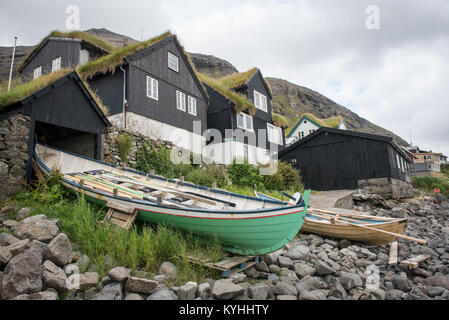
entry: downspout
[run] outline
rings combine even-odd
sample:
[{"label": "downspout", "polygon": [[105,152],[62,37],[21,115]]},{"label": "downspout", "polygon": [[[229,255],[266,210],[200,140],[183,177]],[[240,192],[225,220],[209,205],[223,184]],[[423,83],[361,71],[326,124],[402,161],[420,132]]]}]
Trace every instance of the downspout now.
[{"label": "downspout", "polygon": [[122,126],[125,130],[126,128],[126,102],[127,104],[126,95],[126,70],[121,66],[120,65],[120,69],[123,73],[123,105],[122,114],[123,112],[122,121]]}]

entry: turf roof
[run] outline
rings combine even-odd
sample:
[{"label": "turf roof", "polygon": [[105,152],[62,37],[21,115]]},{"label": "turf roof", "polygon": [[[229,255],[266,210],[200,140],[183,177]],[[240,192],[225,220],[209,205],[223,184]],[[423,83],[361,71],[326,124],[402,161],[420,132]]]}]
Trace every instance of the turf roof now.
[{"label": "turf roof", "polygon": [[[58,71],[43,75],[37,79],[32,80],[28,82],[18,85],[14,87],[8,92],[0,94],[0,111],[8,106],[20,101],[42,89],[50,85],[56,81],[62,78],[74,70],[66,68]],[[83,83],[86,88],[92,96],[98,106],[105,116],[109,116],[109,111],[108,107],[103,104],[101,100],[91,89],[87,83],[84,80]]]},{"label": "turf roof", "polygon": [[62,38],[77,39],[82,40],[88,43],[93,46],[97,47],[107,52],[111,52],[116,48],[110,43],[102,39],[96,37],[90,34],[81,31],[61,32],[56,30],[53,31],[47,36],[26,55],[22,60],[18,66],[17,70],[21,70],[32,56],[36,53],[49,38]]},{"label": "turf roof", "polygon": [[272,113],[272,120],[275,125],[279,127],[286,128],[288,127],[288,123],[287,119],[283,116],[279,114],[275,113]]},{"label": "turf roof", "polygon": [[340,125],[342,118],[342,116],[337,116],[324,119],[321,119],[310,113],[304,113],[300,118],[298,122],[292,127],[286,135],[289,136],[297,127],[302,121],[305,117],[307,118],[321,127],[325,127],[336,128]]},{"label": "turf roof", "polygon": [[117,49],[108,55],[102,57],[98,59],[92,61],[80,67],[79,68],[79,72],[85,80],[89,79],[98,74],[114,73],[117,67],[125,62],[125,58],[139,51],[149,47],[172,36],[172,32],[168,31],[158,36],[148,40],[134,43],[125,47]]}]

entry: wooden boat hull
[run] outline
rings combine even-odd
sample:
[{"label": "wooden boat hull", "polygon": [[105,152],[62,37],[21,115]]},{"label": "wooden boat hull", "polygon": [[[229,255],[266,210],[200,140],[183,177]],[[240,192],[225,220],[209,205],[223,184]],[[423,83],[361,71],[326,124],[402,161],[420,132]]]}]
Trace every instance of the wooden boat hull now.
[{"label": "wooden boat hull", "polygon": [[[306,215],[304,223],[301,230],[306,232],[337,239],[345,239],[353,241],[361,242],[372,245],[384,245],[396,240],[398,238],[388,234],[351,225],[338,223],[330,223],[330,221],[325,219],[320,219],[309,211]],[[396,219],[381,217],[365,216],[359,215],[350,217],[354,220],[346,220],[354,224],[364,222],[363,226],[364,226],[398,234],[403,234],[406,230],[408,219]],[[256,192],[255,193],[256,196],[262,199],[267,199],[281,203],[281,200]],[[344,220],[344,215],[339,218]]]},{"label": "wooden boat hull", "polygon": [[[295,237],[303,224],[307,210],[307,206],[283,206],[247,211],[238,211],[208,210],[179,208],[161,205],[144,200],[132,199],[114,196],[106,192],[80,186],[79,184],[63,178],[62,183],[64,187],[75,193],[84,195],[88,200],[93,201],[101,205],[106,205],[108,201],[114,201],[120,204],[137,208],[138,212],[137,219],[146,222],[167,225],[192,232],[199,235],[217,237],[228,251],[244,255],[260,255],[275,251],[281,248]],[[39,158],[36,152],[35,157],[39,170],[45,174],[49,174],[50,170]],[[305,192],[303,197],[307,205],[310,190]]]},{"label": "wooden boat hull", "polygon": [[[301,230],[307,232],[337,239],[345,239],[353,241],[361,242],[372,245],[384,245],[396,240],[394,236],[387,234],[354,226],[338,224],[329,224],[317,221],[311,218],[306,216],[303,226]],[[403,234],[407,226],[407,219],[402,219],[389,222],[371,224],[367,224],[366,226],[394,233]]]}]

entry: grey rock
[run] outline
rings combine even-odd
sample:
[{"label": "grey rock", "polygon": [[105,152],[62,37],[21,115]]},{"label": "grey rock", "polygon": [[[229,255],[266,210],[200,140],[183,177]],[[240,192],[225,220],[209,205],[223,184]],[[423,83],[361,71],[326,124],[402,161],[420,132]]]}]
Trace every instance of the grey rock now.
[{"label": "grey rock", "polygon": [[347,294],[345,290],[338,280],[336,281],[330,285],[329,290],[329,296],[336,297],[336,298],[345,299],[347,298]]},{"label": "grey rock", "polygon": [[338,247],[342,249],[345,248],[349,247],[351,244],[351,242],[349,240],[343,239],[338,242]]},{"label": "grey rock", "polygon": [[211,292],[211,286],[208,282],[204,282],[199,285],[198,284],[197,292],[197,296],[203,299],[203,300],[207,300],[210,296]]},{"label": "grey rock", "polygon": [[11,244],[7,248],[12,255],[14,256],[18,254],[22,253],[28,248],[30,241],[29,239],[23,239],[25,240],[20,240]]},{"label": "grey rock", "polygon": [[9,251],[7,247],[0,247],[0,264],[3,265],[7,265],[9,261],[13,258],[13,256],[10,251]]},{"label": "grey rock", "polygon": [[428,296],[433,297],[441,296],[447,290],[441,287],[431,286],[425,288],[425,292]]},{"label": "grey rock", "polygon": [[47,287],[53,288],[59,292],[63,292],[67,290],[67,278],[64,270],[60,268],[51,261],[47,260],[42,266],[43,274],[42,272],[42,277]]},{"label": "grey rock", "polygon": [[262,261],[258,263],[255,266],[255,267],[258,271],[267,272],[265,273],[270,273],[270,270],[267,265],[264,261]]},{"label": "grey rock", "polygon": [[367,289],[365,292],[368,294],[370,294],[375,297],[376,300],[385,300],[386,298],[386,294],[384,290],[380,289]]},{"label": "grey rock", "polygon": [[15,215],[16,220],[20,221],[24,219],[29,217],[31,213],[32,209],[30,208],[22,208],[17,212],[16,217]]},{"label": "grey rock", "polygon": [[40,292],[42,289],[42,281],[41,277],[42,273],[41,265],[42,261],[42,256],[35,250],[28,250],[12,258],[9,262],[4,271],[3,277],[2,296],[5,299],[10,299],[21,294],[27,294]]},{"label": "grey rock", "polygon": [[3,226],[10,228],[14,228],[18,226],[20,224],[17,221],[13,220],[7,220],[3,222]]},{"label": "grey rock", "polygon": [[177,266],[172,263],[167,261],[163,263],[162,263],[158,271],[159,274],[163,274],[167,276],[168,277],[172,277],[176,276],[177,272]]},{"label": "grey rock", "polygon": [[108,272],[108,276],[112,279],[118,282],[123,282],[131,276],[130,270],[126,268],[122,267],[115,267]]},{"label": "grey rock", "polygon": [[327,289],[328,287],[327,283],[323,281],[316,277],[309,277],[301,280],[300,282],[306,284],[309,288],[314,289]]},{"label": "grey rock", "polygon": [[144,300],[144,299],[141,295],[134,293],[130,293],[126,295],[125,300]]},{"label": "grey rock", "polygon": [[302,278],[308,275],[310,275],[311,276],[315,274],[316,269],[304,262],[302,263],[295,263],[294,266],[294,270],[298,276]]},{"label": "grey rock", "polygon": [[8,233],[4,232],[5,233],[0,233],[0,246],[2,246],[6,247],[20,240],[15,237],[12,235]]},{"label": "grey rock", "polygon": [[320,300],[326,300],[327,298],[327,292],[326,290],[316,289],[314,290],[312,290],[308,293],[315,295]]},{"label": "grey rock", "polygon": [[283,250],[281,249],[274,252],[269,253],[263,256],[262,259],[268,264],[266,265],[276,264],[278,260],[278,258],[283,252]]},{"label": "grey rock", "polygon": [[17,238],[22,239],[28,238],[33,240],[37,240],[46,243],[53,239],[59,232],[59,229],[56,224],[46,219],[46,216],[42,215],[37,215],[39,216],[34,216],[24,219],[20,224],[14,231],[14,234]]},{"label": "grey rock", "polygon": [[120,283],[113,283],[107,285],[99,292],[92,297],[91,300],[122,300],[122,284]]},{"label": "grey rock", "polygon": [[341,270],[339,278],[340,282],[345,289],[349,291],[350,290],[354,287],[362,287],[363,285],[363,281],[359,275],[355,273],[351,273],[342,271]]},{"label": "grey rock", "polygon": [[177,294],[180,300],[191,300],[195,299],[198,286],[199,285],[195,282],[187,282],[186,284],[182,286],[178,289]]},{"label": "grey rock", "polygon": [[297,296],[295,295],[277,295],[276,298],[276,300],[298,300]]},{"label": "grey rock", "polygon": [[96,287],[99,281],[99,277],[98,273],[94,272],[85,272],[87,273],[80,274],[79,277],[79,289],[83,291],[85,291],[91,288]]},{"label": "grey rock", "polygon": [[239,285],[234,284],[231,279],[223,279],[215,281],[212,291],[212,294],[215,299],[225,300],[229,300],[240,295],[244,292],[244,288],[243,288]]},{"label": "grey rock", "polygon": [[293,248],[285,253],[285,256],[289,258],[294,260],[298,260],[305,259],[309,253],[310,251],[308,247],[303,245],[298,245]]},{"label": "grey rock", "polygon": [[48,245],[40,241],[36,240],[32,240],[30,244],[29,245],[30,248],[33,248],[40,251],[42,256],[44,256],[47,250],[47,247]]},{"label": "grey rock", "polygon": [[449,276],[439,275],[435,275],[424,280],[424,284],[427,286],[437,286],[445,288],[447,290],[449,290]]},{"label": "grey rock", "polygon": [[275,273],[280,272],[281,268],[278,265],[272,264],[270,266],[269,264],[269,269],[271,273]]},{"label": "grey rock", "polygon": [[316,268],[316,272],[318,275],[322,275],[322,276],[335,273],[336,272],[328,262],[325,262],[321,260],[320,259],[317,263]]},{"label": "grey rock", "polygon": [[58,294],[53,291],[41,291],[43,292],[39,292],[30,294],[22,294],[12,299],[13,300],[58,300]]},{"label": "grey rock", "polygon": [[279,277],[277,275],[273,274],[269,274],[267,278],[269,280],[270,280],[273,285],[275,285],[278,281],[279,283]]},{"label": "grey rock", "polygon": [[290,258],[283,256],[279,256],[278,259],[278,263],[280,267],[293,268],[293,262]]},{"label": "grey rock", "polygon": [[314,294],[310,292],[304,291],[302,291],[299,295],[299,300],[307,300],[311,301],[316,300],[320,300],[319,297]]},{"label": "grey rock", "polygon": [[299,281],[299,279],[295,272],[291,270],[287,269],[283,270],[281,270],[280,273],[281,278],[285,276],[288,277],[291,282],[295,282]]},{"label": "grey rock", "polygon": [[68,264],[72,261],[73,256],[71,243],[68,238],[64,233],[60,233],[60,234],[56,236],[53,240],[51,240],[47,247],[46,254],[46,259],[50,260],[60,266],[64,266]]},{"label": "grey rock", "polygon": [[151,280],[143,278],[131,277],[129,277],[126,281],[125,286],[125,290],[129,292],[139,293],[146,294],[150,294],[154,292],[155,291],[158,284],[156,281]]},{"label": "grey rock", "polygon": [[231,278],[234,283],[239,283],[244,281],[249,277],[246,274],[239,272],[235,274],[231,277]]},{"label": "grey rock", "polygon": [[255,269],[257,268],[253,267],[251,267],[249,268],[244,271],[247,276],[251,278],[255,279],[259,278],[260,274],[260,272]]},{"label": "grey rock", "polygon": [[398,275],[393,275],[392,281],[394,288],[402,291],[405,292],[409,291],[410,289],[409,285],[408,280],[406,277]]},{"label": "grey rock", "polygon": [[296,287],[288,283],[282,282],[278,282],[274,287],[274,293],[277,295],[292,295],[297,296],[298,294]]},{"label": "grey rock", "polygon": [[263,283],[258,283],[254,285],[253,285],[248,288],[249,293],[249,297],[253,299],[254,300],[266,300],[268,296],[270,291],[270,287],[267,284]]}]

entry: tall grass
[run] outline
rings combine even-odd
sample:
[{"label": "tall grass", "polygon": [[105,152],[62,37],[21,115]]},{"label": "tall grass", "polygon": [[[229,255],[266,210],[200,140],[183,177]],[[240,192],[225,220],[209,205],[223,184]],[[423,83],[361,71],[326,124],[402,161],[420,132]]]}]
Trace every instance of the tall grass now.
[{"label": "tall grass", "polygon": [[449,196],[449,179],[440,179],[442,178],[423,176],[424,177],[417,176],[413,176],[412,179],[414,187],[426,192],[433,192],[434,188],[439,188],[442,194]]},{"label": "tall grass", "polygon": [[87,254],[101,276],[107,275],[108,269],[107,256],[111,257],[121,266],[156,274],[160,265],[165,261],[172,261],[179,269],[176,277],[170,280],[170,284],[180,284],[189,281],[200,281],[207,277],[215,277],[216,273],[209,269],[193,265],[187,260],[187,255],[206,257],[213,261],[217,261],[225,256],[224,250],[216,238],[201,239],[192,234],[161,225],[155,226],[144,224],[136,224],[129,230],[122,229],[110,224],[101,225],[100,221],[104,218],[106,212],[104,208],[89,202],[82,196],[77,197],[67,194],[57,182],[49,185],[42,184],[32,191],[24,191],[13,199],[16,208],[27,207],[33,208],[32,214],[44,214],[51,218],[58,218],[62,226],[62,231],[67,234],[70,240],[78,246],[81,252]]}]

